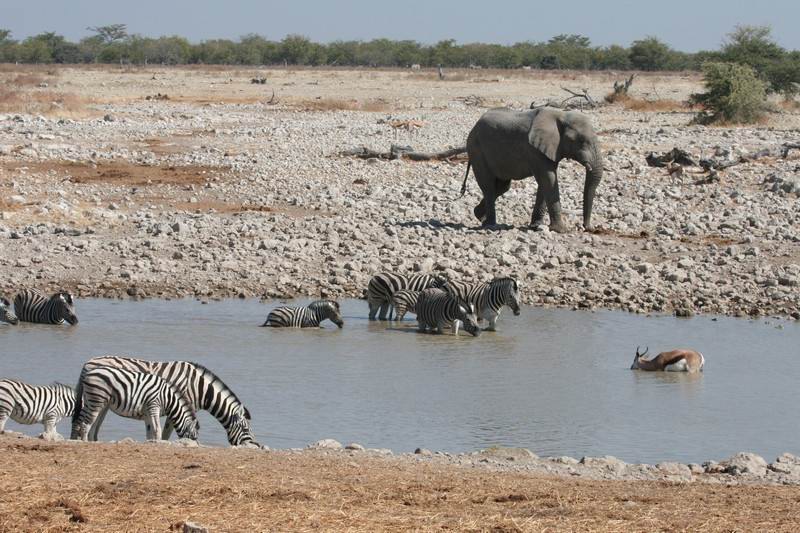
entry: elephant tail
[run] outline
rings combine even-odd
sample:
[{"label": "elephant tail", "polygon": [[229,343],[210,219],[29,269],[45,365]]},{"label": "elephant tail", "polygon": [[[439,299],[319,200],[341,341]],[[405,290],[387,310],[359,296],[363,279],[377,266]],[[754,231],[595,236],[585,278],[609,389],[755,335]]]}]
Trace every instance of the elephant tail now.
[{"label": "elephant tail", "polygon": [[461,190],[461,194],[459,198],[463,197],[466,191],[467,185],[467,181],[469,174],[471,163],[469,160],[468,163],[464,179]]}]

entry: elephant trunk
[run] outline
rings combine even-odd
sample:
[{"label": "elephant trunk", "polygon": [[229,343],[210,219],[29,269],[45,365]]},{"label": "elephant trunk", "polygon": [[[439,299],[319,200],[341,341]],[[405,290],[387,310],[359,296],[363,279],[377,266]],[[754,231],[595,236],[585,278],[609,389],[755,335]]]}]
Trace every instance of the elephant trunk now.
[{"label": "elephant trunk", "polygon": [[583,199],[583,208],[584,230],[591,230],[591,216],[594,198],[596,190],[603,176],[603,162],[597,147],[594,148],[592,152],[582,163],[586,170]]}]

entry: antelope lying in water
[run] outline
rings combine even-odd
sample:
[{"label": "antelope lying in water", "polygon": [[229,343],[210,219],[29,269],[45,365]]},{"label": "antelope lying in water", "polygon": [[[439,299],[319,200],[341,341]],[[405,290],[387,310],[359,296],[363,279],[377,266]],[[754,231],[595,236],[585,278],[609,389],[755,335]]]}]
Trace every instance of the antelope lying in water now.
[{"label": "antelope lying in water", "polygon": [[635,358],[631,368],[632,370],[637,369],[648,371],[698,372],[703,370],[704,364],[704,357],[701,353],[694,350],[684,349],[678,349],[660,353],[652,359],[643,359],[643,356],[648,352],[649,348],[646,348],[645,352],[640,354],[637,346]]}]

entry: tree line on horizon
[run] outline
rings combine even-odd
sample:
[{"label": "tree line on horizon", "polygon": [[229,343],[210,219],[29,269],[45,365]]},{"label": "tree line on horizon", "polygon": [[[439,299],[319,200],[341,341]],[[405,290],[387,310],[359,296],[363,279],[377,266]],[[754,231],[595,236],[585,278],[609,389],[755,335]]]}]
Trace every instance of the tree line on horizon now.
[{"label": "tree line on horizon", "polygon": [[543,69],[672,71],[699,70],[707,62],[728,62],[748,65],[767,81],[772,91],[791,96],[797,93],[800,80],[800,51],[784,49],[775,42],[768,26],[737,26],[718,50],[689,53],[676,50],[653,36],[634,41],[629,47],[617,45],[592,46],[590,39],[581,35],[558,35],[544,42],[523,42],[507,45],[478,43],[458,44],[450,38],[428,46],[412,40],[335,41],[328,43],[317,43],[302,35],[292,34],[277,42],[252,33],[237,40],[215,39],[192,43],[180,36],[145,37],[128,33],[124,23],[87,28],[93,34],[73,43],[55,32],[44,32],[19,41],[12,39],[12,31],[0,29],[0,62],[77,64],[85,63],[165,64],[281,65],[383,67],[431,67],[529,68]]}]

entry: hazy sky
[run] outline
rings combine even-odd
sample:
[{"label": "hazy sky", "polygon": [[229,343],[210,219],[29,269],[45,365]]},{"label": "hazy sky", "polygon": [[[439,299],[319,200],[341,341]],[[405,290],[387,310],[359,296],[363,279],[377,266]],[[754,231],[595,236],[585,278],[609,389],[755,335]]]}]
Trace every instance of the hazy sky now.
[{"label": "hazy sky", "polygon": [[[622,44],[653,34],[675,48],[684,51],[718,48],[727,33],[737,24],[772,25],[774,38],[785,48],[800,49],[800,1],[796,0],[574,0],[570,1],[510,0],[279,0],[0,0],[0,27],[12,30],[14,38],[19,39],[45,31],[54,31],[74,41],[89,34],[85,27],[119,23],[127,23],[129,32],[147,36],[182,35],[194,42],[214,38],[237,38],[248,33],[257,33],[276,41],[291,33],[299,33],[321,42],[337,40],[367,40],[379,37],[416,40],[426,44],[451,37],[459,42],[490,42],[508,44],[525,40],[542,41],[561,33],[576,33],[588,36],[595,45]],[[557,7],[568,7],[570,12],[558,11]]]}]

